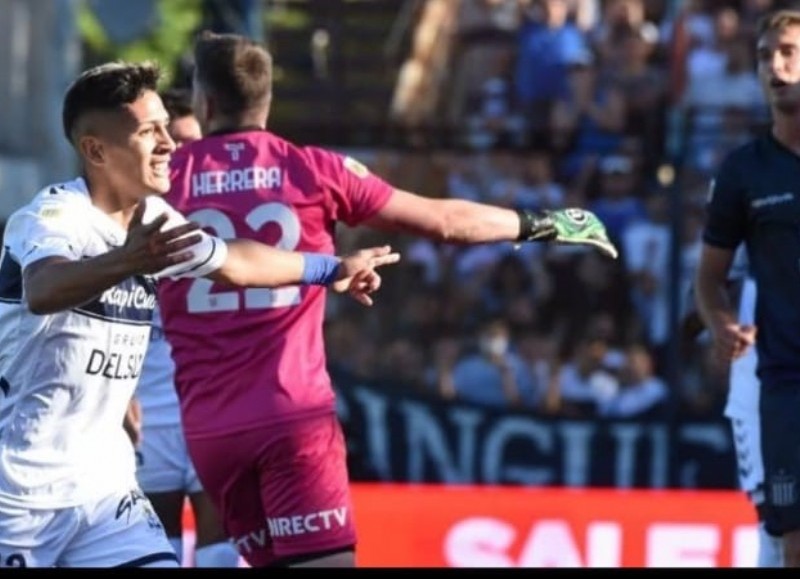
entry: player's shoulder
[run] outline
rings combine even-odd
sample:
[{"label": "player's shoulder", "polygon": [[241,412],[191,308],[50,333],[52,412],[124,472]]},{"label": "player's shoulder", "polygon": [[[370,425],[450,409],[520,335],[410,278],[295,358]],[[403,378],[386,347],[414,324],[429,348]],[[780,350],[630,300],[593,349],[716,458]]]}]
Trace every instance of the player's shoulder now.
[{"label": "player's shoulder", "polygon": [[315,146],[303,147],[303,151],[312,165],[325,172],[346,173],[350,173],[359,179],[363,179],[371,175],[371,170],[361,161],[357,157],[357,153],[338,151]]},{"label": "player's shoulder", "polygon": [[767,135],[761,135],[750,139],[750,140],[733,148],[724,156],[720,165],[720,171],[732,171],[737,172],[741,170],[760,163],[774,152],[774,148],[771,137]]},{"label": "player's shoulder", "polygon": [[74,180],[47,185],[34,194],[32,198],[25,204],[12,213],[10,219],[23,214],[39,214],[45,212],[46,216],[55,217],[62,213],[85,210],[90,201],[84,180],[79,178]]}]

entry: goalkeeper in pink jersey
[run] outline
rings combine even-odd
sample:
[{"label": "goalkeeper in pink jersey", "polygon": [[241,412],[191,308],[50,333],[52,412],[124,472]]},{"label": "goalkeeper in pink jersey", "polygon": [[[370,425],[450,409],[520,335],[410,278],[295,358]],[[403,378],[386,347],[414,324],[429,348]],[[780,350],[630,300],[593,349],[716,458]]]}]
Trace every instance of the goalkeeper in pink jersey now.
[{"label": "goalkeeper in pink jersey", "polygon": [[[204,280],[166,281],[158,288],[165,330],[176,364],[176,384],[189,451],[203,485],[216,504],[229,535],[251,566],[285,565],[354,566],[356,536],[346,463],[345,440],[335,412],[334,394],[326,367],[323,336],[326,291],[318,287],[242,290]],[[612,257],[617,255],[597,217],[578,208],[539,214],[458,200],[432,199],[392,187],[354,159],[315,147],[299,147],[266,130],[271,101],[272,63],[266,48],[242,36],[203,33],[195,46],[193,106],[205,136],[181,148],[173,157],[169,203],[220,237],[250,238],[296,251],[334,253],[334,230],[338,221],[352,227],[361,224],[388,231],[403,231],[446,242],[468,244],[507,241],[536,241],[592,245]]]}]

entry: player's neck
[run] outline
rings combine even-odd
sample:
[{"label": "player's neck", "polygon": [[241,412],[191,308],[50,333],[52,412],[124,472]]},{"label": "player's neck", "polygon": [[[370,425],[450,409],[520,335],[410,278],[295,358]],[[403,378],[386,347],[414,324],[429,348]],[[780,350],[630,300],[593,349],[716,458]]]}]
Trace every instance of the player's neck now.
[{"label": "player's neck", "polygon": [[220,118],[209,121],[205,131],[205,136],[215,135],[239,132],[250,131],[266,130],[266,123],[263,119],[263,117],[259,118],[248,116],[236,119],[228,118]]},{"label": "player's neck", "polygon": [[777,141],[800,156],[800,117],[794,116],[782,116],[776,118],[772,126],[772,135]]},{"label": "player's neck", "polygon": [[104,180],[91,175],[83,175],[93,205],[108,215],[111,219],[119,224],[126,229],[129,222],[137,201],[126,196],[118,193]]}]

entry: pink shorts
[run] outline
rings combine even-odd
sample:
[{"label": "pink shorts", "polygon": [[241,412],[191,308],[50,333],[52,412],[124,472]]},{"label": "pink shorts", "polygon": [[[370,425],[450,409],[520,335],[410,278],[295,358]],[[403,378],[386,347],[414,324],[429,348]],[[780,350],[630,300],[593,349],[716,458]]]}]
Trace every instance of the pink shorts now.
[{"label": "pink shorts", "polygon": [[239,551],[251,566],[259,567],[297,558],[355,547],[356,537],[346,460],[346,447],[341,427],[335,415],[324,415],[219,437],[188,440],[189,452],[203,486],[219,510],[227,535],[233,538]]}]

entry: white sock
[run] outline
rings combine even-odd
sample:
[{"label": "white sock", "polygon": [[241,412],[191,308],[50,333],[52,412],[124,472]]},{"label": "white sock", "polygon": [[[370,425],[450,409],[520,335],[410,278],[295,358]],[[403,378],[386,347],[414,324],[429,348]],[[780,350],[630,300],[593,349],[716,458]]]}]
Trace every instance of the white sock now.
[{"label": "white sock", "polygon": [[238,567],[239,557],[239,553],[231,542],[224,541],[196,548],[195,553],[195,567],[227,568],[232,567]]},{"label": "white sock", "polygon": [[183,550],[182,537],[167,537],[177,557],[179,565],[183,564],[182,563],[183,555]]},{"label": "white sock", "polygon": [[758,560],[757,564],[759,568],[779,568],[783,567],[783,562],[782,541],[781,537],[775,537],[768,534],[765,529],[764,523],[760,523],[758,527],[759,529],[759,539]]}]

